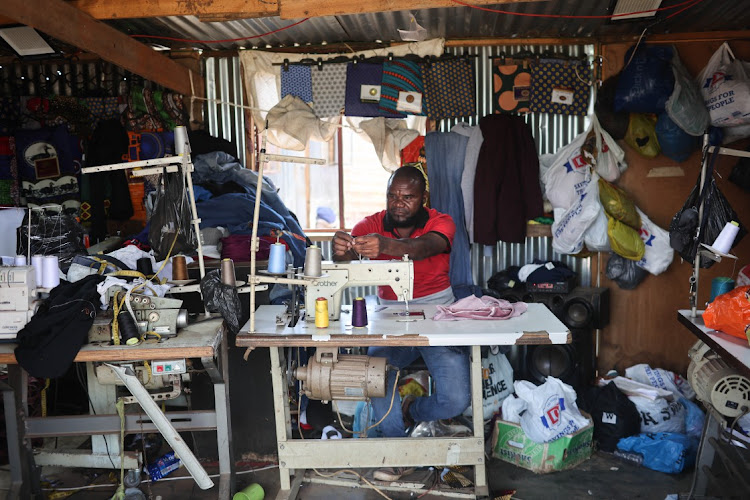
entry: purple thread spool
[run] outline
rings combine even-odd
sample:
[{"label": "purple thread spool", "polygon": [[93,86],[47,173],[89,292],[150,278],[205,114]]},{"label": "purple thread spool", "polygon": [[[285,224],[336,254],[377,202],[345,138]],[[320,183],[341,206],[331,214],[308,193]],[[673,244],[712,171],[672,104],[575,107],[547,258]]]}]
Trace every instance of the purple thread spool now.
[{"label": "purple thread spool", "polygon": [[367,318],[367,314],[366,303],[365,299],[361,297],[357,297],[353,303],[352,318],[352,327],[365,327],[368,323]]}]

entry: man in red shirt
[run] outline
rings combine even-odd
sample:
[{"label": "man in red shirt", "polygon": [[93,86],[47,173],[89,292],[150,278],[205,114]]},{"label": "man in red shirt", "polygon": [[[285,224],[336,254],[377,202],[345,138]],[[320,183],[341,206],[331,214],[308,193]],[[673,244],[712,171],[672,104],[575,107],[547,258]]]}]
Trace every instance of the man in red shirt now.
[{"label": "man in red shirt", "polygon": [[[456,227],[450,216],[424,207],[427,197],[425,177],[417,168],[407,166],[397,169],[389,180],[387,191],[387,209],[366,218],[353,227],[351,235],[341,231],[335,234],[333,240],[334,260],[354,260],[364,257],[381,260],[399,259],[406,254],[414,261],[414,287],[412,304],[450,304],[455,301],[449,278],[450,251]],[[406,435],[405,422],[431,421],[456,417],[470,405],[469,359],[466,349],[450,347],[370,347],[367,355],[387,358],[390,365],[402,369],[422,356],[435,383],[435,390],[431,396],[404,401],[404,406],[396,405],[388,413],[395,376],[394,371],[389,371],[386,397],[372,399],[374,418],[378,421],[387,414],[379,428],[384,437],[402,437]],[[378,292],[380,303],[392,304],[400,300],[389,286],[380,286]],[[376,470],[375,479],[396,480],[406,471],[389,468]]]}]

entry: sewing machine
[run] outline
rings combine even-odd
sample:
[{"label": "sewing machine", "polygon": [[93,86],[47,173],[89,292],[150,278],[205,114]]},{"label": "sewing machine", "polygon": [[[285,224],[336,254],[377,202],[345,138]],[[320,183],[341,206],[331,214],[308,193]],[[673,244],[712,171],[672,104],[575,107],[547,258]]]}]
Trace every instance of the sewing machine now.
[{"label": "sewing machine", "polygon": [[413,300],[413,285],[414,277],[413,262],[405,255],[403,260],[380,261],[376,260],[341,262],[324,261],[321,265],[321,269],[323,276],[306,287],[305,296],[305,305],[308,321],[314,321],[315,301],[320,297],[328,299],[329,320],[339,320],[341,311],[341,296],[344,288],[355,286],[364,286],[387,285],[391,287],[398,298],[406,301]]},{"label": "sewing machine", "polygon": [[38,304],[35,300],[35,291],[36,285],[34,268],[30,266],[17,266],[0,268],[0,339],[5,340],[14,340],[16,335],[30,320]]}]

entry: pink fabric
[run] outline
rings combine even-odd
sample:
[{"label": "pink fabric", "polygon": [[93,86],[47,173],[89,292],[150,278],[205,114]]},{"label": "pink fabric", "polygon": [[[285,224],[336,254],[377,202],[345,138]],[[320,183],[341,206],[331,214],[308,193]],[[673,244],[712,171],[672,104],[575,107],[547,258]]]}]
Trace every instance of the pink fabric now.
[{"label": "pink fabric", "polygon": [[432,320],[441,321],[449,321],[466,319],[477,320],[503,320],[519,316],[527,311],[527,305],[523,302],[512,303],[506,300],[499,299],[489,296],[477,297],[472,295],[459,300],[448,306],[437,305],[437,312]]}]

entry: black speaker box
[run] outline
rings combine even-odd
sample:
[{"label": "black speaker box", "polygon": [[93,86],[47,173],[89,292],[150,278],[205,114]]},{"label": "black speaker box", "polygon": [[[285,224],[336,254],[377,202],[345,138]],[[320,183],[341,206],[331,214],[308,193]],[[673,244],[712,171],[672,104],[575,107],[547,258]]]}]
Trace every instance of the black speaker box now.
[{"label": "black speaker box", "polygon": [[533,303],[544,303],[568,328],[584,328],[597,329],[604,328],[609,322],[609,288],[577,287],[569,293],[562,294],[538,292],[514,293],[508,294],[521,301]]}]

